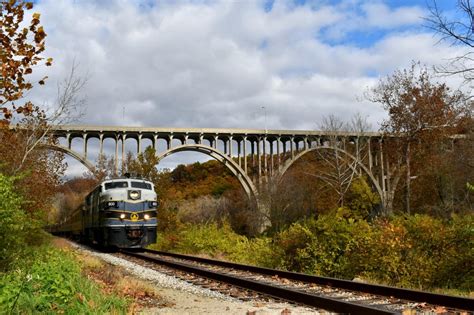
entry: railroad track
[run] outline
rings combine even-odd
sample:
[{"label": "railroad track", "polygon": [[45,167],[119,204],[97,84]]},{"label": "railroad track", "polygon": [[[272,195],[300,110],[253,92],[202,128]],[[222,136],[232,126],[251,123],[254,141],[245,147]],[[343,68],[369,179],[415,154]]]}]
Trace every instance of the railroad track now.
[{"label": "railroad track", "polygon": [[357,282],[332,278],[322,277],[239,264],[186,255],[150,250],[141,252],[122,250],[123,254],[143,260],[223,283],[249,290],[273,297],[291,302],[339,313],[364,314],[399,314],[403,312],[416,313],[437,313],[474,314],[474,299],[432,293]]}]

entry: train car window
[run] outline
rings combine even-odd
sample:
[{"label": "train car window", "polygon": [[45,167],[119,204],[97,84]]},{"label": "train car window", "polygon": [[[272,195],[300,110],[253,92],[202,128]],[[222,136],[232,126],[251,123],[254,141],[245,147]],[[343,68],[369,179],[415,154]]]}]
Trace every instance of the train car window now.
[{"label": "train car window", "polygon": [[151,190],[152,188],[152,187],[150,183],[142,182],[138,182],[132,181],[131,183],[131,187],[136,188],[146,189]]},{"label": "train car window", "polygon": [[124,188],[128,187],[128,183],[125,181],[121,181],[119,182],[113,182],[105,183],[105,190],[119,188]]}]

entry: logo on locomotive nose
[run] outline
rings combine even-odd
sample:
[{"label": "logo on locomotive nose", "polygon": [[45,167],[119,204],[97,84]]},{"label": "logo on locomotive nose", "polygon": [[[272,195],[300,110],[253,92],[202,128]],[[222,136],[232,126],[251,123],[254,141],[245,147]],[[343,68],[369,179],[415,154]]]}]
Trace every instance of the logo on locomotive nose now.
[{"label": "logo on locomotive nose", "polygon": [[138,214],[134,213],[132,213],[130,217],[132,221],[137,221],[139,217]]}]

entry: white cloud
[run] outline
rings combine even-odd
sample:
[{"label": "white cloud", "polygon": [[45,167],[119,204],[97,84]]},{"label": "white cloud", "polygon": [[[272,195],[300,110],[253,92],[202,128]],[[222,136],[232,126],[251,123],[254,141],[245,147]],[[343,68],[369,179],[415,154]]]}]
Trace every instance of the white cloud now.
[{"label": "white cloud", "polygon": [[[89,81],[85,93],[88,98],[87,114],[82,123],[88,124],[153,126],[258,128],[264,125],[263,105],[267,112],[268,129],[315,129],[322,115],[337,114],[346,119],[356,111],[368,116],[375,127],[385,115],[378,105],[358,100],[366,88],[374,84],[378,75],[385,75],[416,60],[432,65],[460,53],[459,48],[437,43],[437,38],[421,27],[419,18],[424,10],[417,6],[391,8],[380,1],[343,1],[338,4],[293,6],[283,1],[277,1],[270,12],[265,12],[262,3],[251,1],[223,1],[155,2],[142,1],[140,6],[130,0],[103,1],[42,0],[34,8],[42,13],[42,21],[48,34],[46,55],[55,59],[53,68],[37,70],[36,75],[49,74],[50,80],[47,87],[35,89],[30,96],[36,100],[53,102],[55,81],[64,77],[74,57],[80,63],[81,71],[89,73]],[[384,29],[384,34],[375,43],[360,46],[352,41],[341,40],[337,46],[324,41],[331,34],[343,40],[354,32],[377,31]],[[417,27],[403,30],[404,26]]]}]

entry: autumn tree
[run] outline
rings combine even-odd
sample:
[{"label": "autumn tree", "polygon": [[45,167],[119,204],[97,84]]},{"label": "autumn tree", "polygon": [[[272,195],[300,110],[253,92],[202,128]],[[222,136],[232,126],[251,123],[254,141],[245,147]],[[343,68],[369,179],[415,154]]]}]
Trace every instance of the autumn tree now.
[{"label": "autumn tree", "polygon": [[154,182],[158,179],[158,173],[159,173],[157,168],[159,161],[156,151],[153,147],[149,146],[143,152],[138,154],[138,155],[135,159],[131,159],[127,164],[127,172],[132,173],[139,175],[148,180]]},{"label": "autumn tree", "polygon": [[[41,117],[44,115],[43,111],[37,106],[28,101],[21,104],[15,102],[21,101],[25,93],[33,87],[33,83],[27,80],[27,76],[33,72],[34,66],[43,63],[48,66],[52,64],[52,59],[43,57],[42,54],[45,49],[45,40],[46,34],[43,28],[40,24],[40,13],[34,13],[29,24],[22,27],[24,19],[25,10],[31,10],[34,3],[20,0],[0,1],[0,41],[2,45],[2,49],[0,53],[0,65],[2,73],[0,80],[0,110],[2,111],[3,117],[0,122],[4,126],[8,125],[13,118],[14,114],[26,117],[33,115]],[[40,85],[44,84],[46,77],[38,81]]]},{"label": "autumn tree", "polygon": [[[4,143],[20,142],[15,144],[17,156],[15,166],[11,165],[15,173],[21,171],[30,154],[42,145],[53,140],[48,138],[48,134],[53,126],[70,123],[82,115],[82,107],[84,100],[80,95],[80,91],[87,80],[77,75],[77,66],[74,61],[69,74],[58,86],[57,97],[53,106],[49,107],[35,105],[30,101],[25,100],[25,93],[33,88],[33,83],[27,78],[32,74],[35,67],[43,64],[47,66],[52,66],[52,58],[47,58],[42,55],[45,49],[45,43],[46,33],[40,23],[40,13],[33,13],[29,25],[24,22],[25,11],[33,8],[32,2],[18,0],[0,1],[0,40],[2,44],[0,67],[2,72],[0,79],[0,110],[3,116],[0,120],[0,125]],[[36,82],[40,85],[44,85],[47,76]],[[9,133],[7,127],[14,127],[14,133]]]},{"label": "autumn tree", "polygon": [[[405,209],[406,213],[411,213],[411,186],[412,180],[420,175],[422,170],[426,170],[430,163],[435,161],[434,157],[449,149],[450,139],[461,130],[464,122],[470,119],[469,105],[466,101],[466,97],[459,91],[452,91],[446,84],[434,82],[428,70],[415,63],[408,69],[400,70],[382,80],[368,93],[368,99],[381,104],[387,112],[389,118],[382,122],[381,130],[392,137],[387,137],[387,144],[391,146],[392,151],[388,154],[392,159],[391,164],[398,165],[399,169],[404,171],[405,177]],[[386,145],[387,150],[391,149]]]},{"label": "autumn tree", "polygon": [[[63,162],[63,154],[59,152],[50,152],[42,149],[44,144],[56,144],[55,140],[48,136],[51,128],[56,125],[69,121],[73,117],[76,110],[84,102],[78,93],[86,81],[76,75],[76,65],[74,64],[68,77],[58,85],[57,99],[51,108],[35,105],[30,101],[26,100],[26,93],[34,87],[34,83],[28,78],[36,67],[42,65],[50,66],[53,59],[44,57],[46,32],[40,24],[40,13],[33,13],[30,21],[24,21],[27,10],[33,9],[33,3],[26,1],[0,1],[0,39],[2,46],[0,53],[0,66],[2,73],[0,80],[0,144],[0,172],[10,176],[16,176],[18,189],[29,201],[24,207],[29,213],[36,213],[38,209],[47,209],[60,182],[66,166]],[[45,84],[46,76],[36,83],[40,85]]]}]

